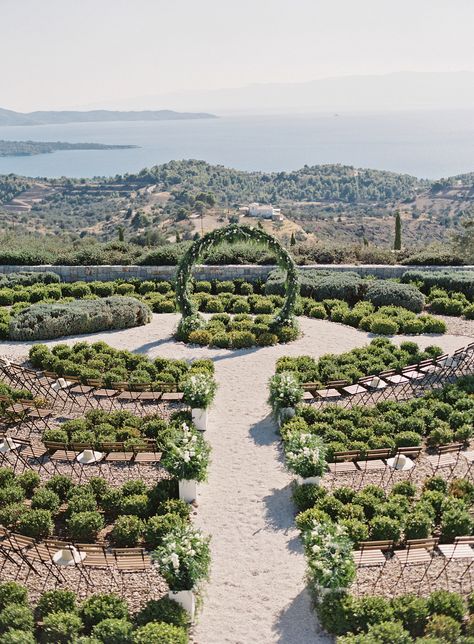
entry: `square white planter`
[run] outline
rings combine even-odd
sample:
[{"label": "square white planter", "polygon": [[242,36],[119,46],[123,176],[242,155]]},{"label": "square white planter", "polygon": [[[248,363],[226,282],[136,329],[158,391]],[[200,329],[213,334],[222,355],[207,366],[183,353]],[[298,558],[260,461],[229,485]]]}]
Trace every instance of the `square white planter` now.
[{"label": "square white planter", "polygon": [[311,477],[302,478],[304,477],[298,477],[298,482],[300,485],[311,484],[315,485],[319,485],[321,477],[319,476],[315,476]]},{"label": "square white planter", "polygon": [[187,503],[191,503],[197,500],[198,494],[198,486],[197,481],[193,480],[180,479],[179,482],[179,498]]},{"label": "square white planter", "polygon": [[168,597],[172,600],[176,601],[180,606],[187,611],[190,616],[191,623],[194,621],[195,611],[195,599],[194,592],[189,590],[183,591],[176,591],[178,592],[170,591],[168,593]]},{"label": "square white planter", "polygon": [[208,410],[201,408],[192,408],[192,421],[193,423],[199,431],[207,431],[208,415]]}]

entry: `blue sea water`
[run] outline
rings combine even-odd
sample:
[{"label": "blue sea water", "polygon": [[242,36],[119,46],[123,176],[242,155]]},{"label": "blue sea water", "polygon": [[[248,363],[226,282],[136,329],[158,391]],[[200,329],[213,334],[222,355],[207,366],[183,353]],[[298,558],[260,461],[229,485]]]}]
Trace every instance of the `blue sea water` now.
[{"label": "blue sea water", "polygon": [[28,157],[0,157],[0,174],[15,173],[28,176],[49,177],[67,176],[74,177],[112,176],[177,159],[193,158],[240,169],[269,171],[294,170],[308,164],[338,163],[406,173],[425,178],[439,178],[474,170],[474,114],[469,111],[420,111],[411,112],[328,114],[222,116],[218,119],[150,122],[81,123],[58,125],[0,127],[0,139],[48,141],[89,142],[139,145],[136,149],[100,151],[64,151]]}]

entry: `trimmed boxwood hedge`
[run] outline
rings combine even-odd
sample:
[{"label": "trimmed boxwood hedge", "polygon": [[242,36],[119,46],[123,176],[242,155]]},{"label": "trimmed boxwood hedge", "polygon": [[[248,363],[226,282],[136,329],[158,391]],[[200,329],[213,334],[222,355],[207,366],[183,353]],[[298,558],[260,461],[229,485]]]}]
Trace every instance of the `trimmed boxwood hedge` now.
[{"label": "trimmed boxwood hedge", "polygon": [[118,382],[127,382],[131,384],[151,384],[155,383],[158,388],[166,383],[172,386],[178,386],[189,375],[203,371],[214,374],[214,365],[211,360],[203,359],[197,359],[189,363],[184,360],[158,357],[152,360],[146,356],[125,350],[115,349],[102,340],[91,344],[83,340],[72,345],[58,344],[51,348],[44,344],[34,345],[29,352],[29,358],[33,367],[53,372],[61,376],[71,376],[78,377],[83,381],[90,379],[101,379],[108,386]]},{"label": "trimmed boxwood hedge", "polygon": [[103,642],[103,644],[129,644],[141,642],[148,644],[187,644],[188,640],[189,618],[187,613],[180,605],[166,597],[156,600],[150,600],[137,612],[132,612],[124,599],[113,593],[94,593],[81,602],[72,591],[60,589],[43,592],[35,606],[29,605],[27,587],[15,582],[2,582],[0,586],[0,617],[1,641],[7,644],[28,644],[36,642],[55,644],[62,642]]},{"label": "trimmed boxwood hedge", "polygon": [[35,304],[21,311],[11,319],[9,327],[9,338],[26,341],[57,338],[66,335],[75,335],[115,329],[121,329],[130,328],[146,324],[151,321],[152,314],[148,306],[134,298],[118,297],[115,296],[101,300],[88,301],[75,301],[65,304]]},{"label": "trimmed boxwood hedge", "polygon": [[359,378],[369,375],[375,375],[385,370],[392,369],[399,369],[422,360],[435,357],[444,353],[440,347],[431,345],[422,351],[415,342],[402,342],[399,347],[386,338],[375,338],[367,346],[353,349],[341,354],[326,354],[317,359],[305,355],[294,357],[284,356],[278,359],[276,365],[276,372],[291,371],[296,373],[301,383],[310,382],[321,386],[332,380],[347,380],[354,384]]},{"label": "trimmed boxwood hedge", "polygon": [[293,431],[313,433],[322,437],[326,444],[328,460],[332,460],[334,451],[379,449],[421,445],[425,439],[433,447],[455,441],[469,441],[474,432],[474,377],[466,377],[439,390],[432,391],[419,398],[404,402],[382,401],[371,407],[357,406],[347,409],[332,405],[319,409],[309,405],[303,405],[298,408],[296,416],[283,423],[281,430],[283,439]]}]

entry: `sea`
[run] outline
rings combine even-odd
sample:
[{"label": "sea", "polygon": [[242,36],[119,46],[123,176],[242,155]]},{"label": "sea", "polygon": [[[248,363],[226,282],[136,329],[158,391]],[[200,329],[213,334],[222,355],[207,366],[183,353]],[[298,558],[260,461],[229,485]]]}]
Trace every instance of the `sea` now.
[{"label": "sea", "polygon": [[143,122],[78,123],[57,125],[0,127],[0,139],[17,140],[81,142],[138,145],[135,149],[64,151],[26,157],[0,157],[0,174],[12,173],[34,177],[95,177],[137,172],[143,168],[178,159],[196,159],[248,171],[290,171],[309,165],[337,163],[409,174],[422,178],[434,179],[474,171],[474,113],[467,110],[437,111],[418,110],[402,112],[258,115],[223,115],[216,119]]}]

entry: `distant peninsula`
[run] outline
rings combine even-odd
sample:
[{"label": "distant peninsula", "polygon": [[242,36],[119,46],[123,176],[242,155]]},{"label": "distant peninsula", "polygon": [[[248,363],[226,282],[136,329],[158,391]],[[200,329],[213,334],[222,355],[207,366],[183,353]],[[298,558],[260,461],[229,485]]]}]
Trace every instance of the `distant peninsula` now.
[{"label": "distant peninsula", "polygon": [[82,143],[52,142],[22,141],[0,140],[0,157],[19,156],[29,156],[50,153],[63,150],[104,150],[127,149],[140,147],[133,145],[114,145],[95,143]]},{"label": "distant peninsula", "polygon": [[17,112],[0,108],[0,126],[62,124],[80,122],[102,122],[125,121],[152,121],[173,120],[206,119],[219,118],[215,115],[206,113],[178,112],[170,110],[144,111],[116,111],[102,110],[80,111],[36,111],[27,113]]}]

